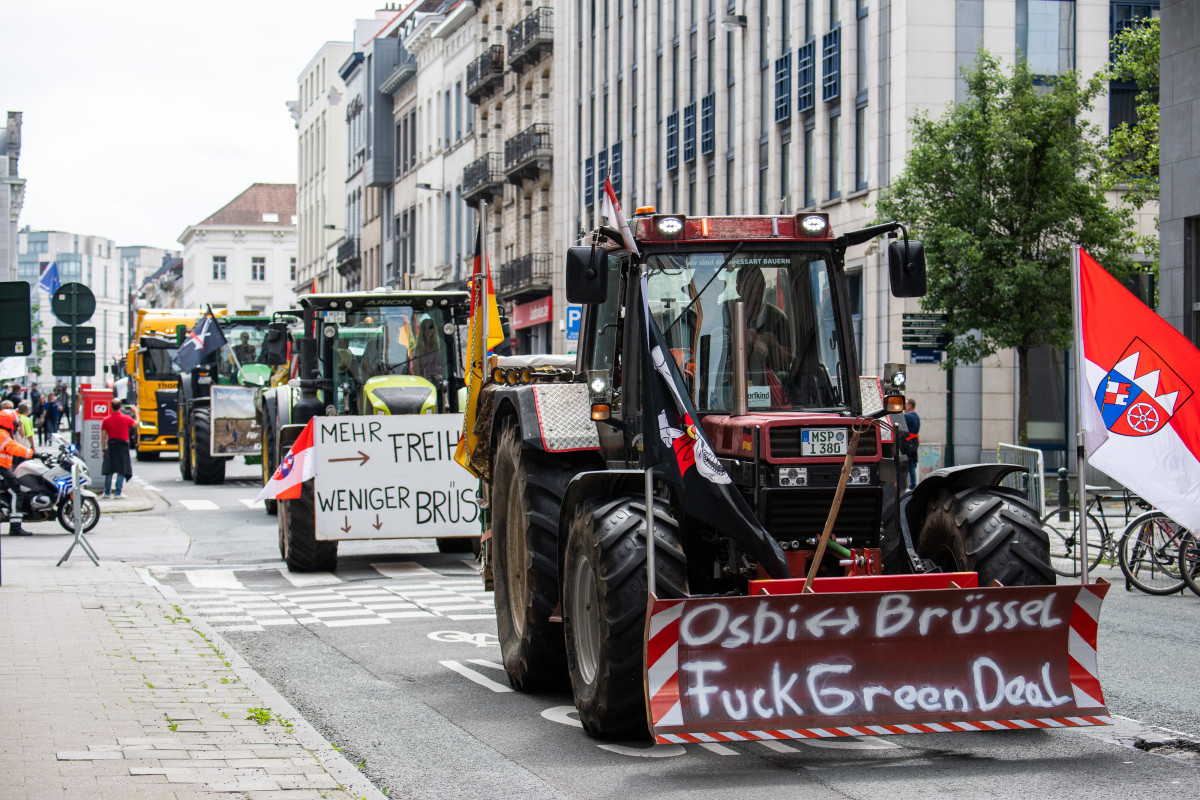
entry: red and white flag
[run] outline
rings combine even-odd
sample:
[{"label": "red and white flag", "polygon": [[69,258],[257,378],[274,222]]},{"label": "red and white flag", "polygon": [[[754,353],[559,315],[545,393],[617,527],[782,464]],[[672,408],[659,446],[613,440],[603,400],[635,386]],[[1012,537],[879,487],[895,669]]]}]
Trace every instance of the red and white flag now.
[{"label": "red and white flag", "polygon": [[1183,335],[1128,291],[1081,248],[1079,252],[1080,342],[1077,348],[1081,419],[1089,463],[1119,481],[1189,530],[1200,531],[1200,397],[1194,396],[1200,385],[1200,352]]},{"label": "red and white flag", "polygon": [[606,175],[604,187],[602,206],[602,216],[610,226],[619,230],[623,237],[625,248],[636,255],[640,253],[630,228],[622,212],[610,177]]},{"label": "red and white flag", "polygon": [[298,438],[293,444],[268,482],[256,498],[256,502],[266,499],[295,499],[300,496],[301,485],[305,480],[315,477],[316,459],[313,443],[313,420],[310,419]]}]

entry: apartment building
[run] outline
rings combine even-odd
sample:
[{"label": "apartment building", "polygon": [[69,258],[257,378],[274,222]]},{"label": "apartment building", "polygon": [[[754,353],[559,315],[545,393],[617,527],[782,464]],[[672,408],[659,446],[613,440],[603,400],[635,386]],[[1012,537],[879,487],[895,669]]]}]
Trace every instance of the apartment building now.
[{"label": "apartment building", "polygon": [[[548,284],[561,287],[561,255],[577,231],[591,229],[599,219],[603,181],[609,175],[625,210],[645,205],[690,214],[775,214],[811,210],[829,213],[835,231],[872,224],[878,191],[902,171],[910,144],[909,119],[919,111],[940,115],[950,102],[966,97],[960,70],[971,63],[981,45],[1008,63],[1023,57],[1039,74],[1057,75],[1073,68],[1089,76],[1107,65],[1110,35],[1131,19],[1157,12],[1158,1],[1058,0],[578,0],[556,7],[554,64],[559,78],[554,106],[554,250]],[[1015,441],[1016,381],[1014,355],[1004,352],[981,363],[953,369],[953,443],[958,463],[976,461],[1002,441]],[[910,361],[901,341],[902,314],[920,310],[918,301],[892,298],[887,288],[886,249],[876,243],[850,250],[847,265],[858,356],[865,374],[879,374],[885,362]],[[1065,353],[1047,349],[1032,354],[1030,438],[1061,457],[1074,430]],[[908,385],[923,418],[922,441],[947,442],[947,372],[935,364],[911,364]],[[1097,103],[1093,118],[1106,129],[1131,111],[1129,87],[1113,86],[1112,115],[1107,95]],[[487,71],[480,80],[481,116],[490,104],[503,102],[511,83],[506,74],[503,91]]]},{"label": "apartment building", "polygon": [[338,290],[342,284],[337,268],[337,245],[344,240],[343,207],[346,173],[346,126],[344,118],[347,91],[338,70],[353,50],[350,42],[331,41],[324,43],[297,78],[298,98],[292,105],[298,133],[297,234],[297,270],[290,278],[295,295]]},{"label": "apartment building", "polygon": [[268,312],[293,306],[295,297],[293,275],[297,268],[296,223],[296,185],[255,183],[205,220],[188,226],[178,239],[183,246],[182,288],[179,293],[182,306],[203,308],[207,305]]},{"label": "apartment building", "polygon": [[17,272],[18,238],[18,222],[23,203],[25,180],[19,177],[18,165],[21,146],[22,113],[9,111],[7,115],[5,127],[0,130],[0,280],[15,280]]}]

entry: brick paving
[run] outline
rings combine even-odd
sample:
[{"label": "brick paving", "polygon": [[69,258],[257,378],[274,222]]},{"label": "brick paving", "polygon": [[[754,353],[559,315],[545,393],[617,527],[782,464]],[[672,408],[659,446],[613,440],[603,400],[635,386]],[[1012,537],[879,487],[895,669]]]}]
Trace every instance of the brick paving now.
[{"label": "brick paving", "polygon": [[[98,568],[83,560],[55,568],[53,561],[5,560],[0,597],[0,729],[0,797],[10,800],[87,797],[91,800],[143,798],[245,798],[249,800],[379,798],[383,797],[303,720],[202,621],[192,620],[129,565],[104,560]],[[247,718],[251,709],[263,709],[266,725]]]}]

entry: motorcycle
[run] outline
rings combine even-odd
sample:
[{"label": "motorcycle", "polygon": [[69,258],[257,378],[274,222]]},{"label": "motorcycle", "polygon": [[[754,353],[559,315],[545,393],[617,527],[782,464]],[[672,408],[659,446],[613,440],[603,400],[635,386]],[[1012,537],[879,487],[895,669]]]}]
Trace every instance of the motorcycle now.
[{"label": "motorcycle", "polygon": [[[100,508],[96,494],[88,489],[89,474],[85,463],[74,446],[56,439],[58,450],[57,454],[42,453],[17,465],[13,470],[21,489],[17,502],[23,523],[57,520],[66,531],[74,533],[72,485],[72,464],[78,464],[78,475],[75,486],[81,491],[81,526],[84,533],[89,532],[97,525],[100,515]],[[7,489],[0,496],[0,523],[8,522],[11,513],[12,491]]]}]

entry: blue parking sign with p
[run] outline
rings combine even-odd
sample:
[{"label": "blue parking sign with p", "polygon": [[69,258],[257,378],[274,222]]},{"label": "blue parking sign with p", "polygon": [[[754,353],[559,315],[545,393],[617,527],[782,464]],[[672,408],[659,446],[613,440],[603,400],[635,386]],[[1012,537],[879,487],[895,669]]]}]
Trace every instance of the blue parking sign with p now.
[{"label": "blue parking sign with p", "polygon": [[579,337],[582,313],[582,305],[573,304],[566,306],[566,341],[578,341]]}]

